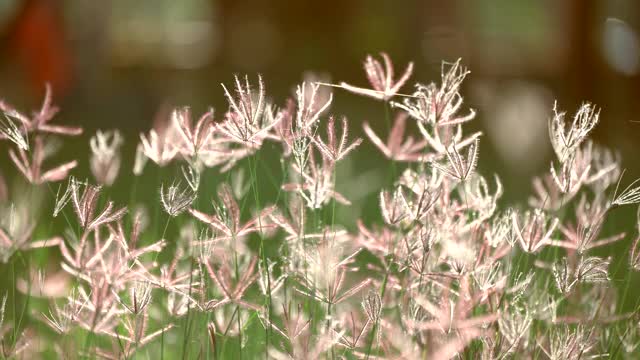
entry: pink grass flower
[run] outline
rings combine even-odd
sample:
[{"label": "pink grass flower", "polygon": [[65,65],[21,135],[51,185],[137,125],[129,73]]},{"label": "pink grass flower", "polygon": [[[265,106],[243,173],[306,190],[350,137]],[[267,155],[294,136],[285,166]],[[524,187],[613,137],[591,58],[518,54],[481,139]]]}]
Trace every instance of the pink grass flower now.
[{"label": "pink grass flower", "polygon": [[347,143],[348,131],[348,123],[346,117],[343,117],[342,122],[342,134],[339,140],[335,129],[335,122],[333,117],[330,117],[327,126],[327,134],[328,138],[326,142],[319,136],[315,136],[311,138],[313,142],[324,157],[334,162],[340,161],[348,154],[361,144],[362,139],[358,138],[352,143],[348,145]]},{"label": "pink grass flower", "polygon": [[59,110],[56,106],[52,105],[52,93],[50,84],[46,84],[44,100],[40,110],[33,113],[31,117],[30,117],[19,112],[4,101],[0,101],[0,110],[1,110],[11,117],[19,120],[28,132],[42,133],[46,133],[71,136],[76,136],[82,134],[82,128],[56,125],[52,125],[48,123],[55,117]]},{"label": "pink grass flower", "polygon": [[356,94],[367,96],[379,100],[386,101],[394,97],[409,79],[413,71],[413,62],[409,63],[400,78],[396,80],[394,78],[394,69],[393,64],[389,57],[385,52],[380,53],[384,63],[384,67],[379,61],[368,55],[364,63],[364,68],[369,82],[373,89],[358,87],[343,82],[339,85],[347,90]]},{"label": "pink grass flower", "polygon": [[29,159],[27,152],[19,147],[17,154],[13,149],[9,150],[9,156],[17,168],[28,181],[33,184],[40,184],[60,181],[66,178],[71,170],[77,166],[77,161],[74,160],[55,167],[46,171],[41,170],[45,158],[50,155],[50,151],[44,146],[42,137],[36,136],[34,146],[31,155],[31,159]]},{"label": "pink grass flower", "polygon": [[428,161],[431,157],[423,152],[427,145],[426,140],[417,141],[411,136],[404,138],[406,127],[406,120],[409,115],[405,112],[400,112],[395,116],[394,124],[385,144],[372,129],[367,122],[364,122],[363,129],[373,144],[389,159],[402,162],[413,162]]}]

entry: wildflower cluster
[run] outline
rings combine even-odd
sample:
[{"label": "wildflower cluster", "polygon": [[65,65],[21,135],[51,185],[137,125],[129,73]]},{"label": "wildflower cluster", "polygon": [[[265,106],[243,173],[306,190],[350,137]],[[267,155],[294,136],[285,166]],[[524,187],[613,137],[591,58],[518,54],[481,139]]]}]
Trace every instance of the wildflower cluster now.
[{"label": "wildflower cluster", "polygon": [[[233,86],[221,85],[229,106],[226,112],[207,111],[194,122],[190,108],[178,107],[139,140],[133,173],[143,178],[147,160],[178,175],[170,181],[159,180],[154,200],[142,203],[133,190],[129,205],[108,198],[110,187],[122,180],[121,149],[125,137],[116,130],[99,131],[90,139],[88,163],[94,180],[81,180],[71,173],[82,158],[43,171],[44,160],[54,153],[56,137],[80,135],[82,129],[49,124],[56,113],[49,87],[41,110],[28,117],[1,101],[0,137],[9,145],[9,157],[29,188],[28,197],[0,181],[0,262],[23,266],[8,306],[6,294],[0,304],[0,349],[4,357],[30,357],[57,352],[59,357],[122,359],[136,357],[229,358],[235,355],[276,359],[355,358],[424,359],[478,358],[485,359],[526,358],[574,359],[624,356],[637,357],[640,331],[635,307],[623,306],[631,280],[622,288],[612,280],[614,259],[594,250],[625,239],[626,233],[605,231],[606,218],[620,207],[640,203],[640,188],[635,182],[621,190],[622,171],[619,156],[587,139],[599,120],[600,110],[590,103],[582,104],[571,121],[555,106],[548,126],[555,157],[547,174],[533,180],[533,193],[528,204],[506,208],[500,204],[504,188],[497,174],[488,178],[477,172],[481,132],[465,133],[463,125],[473,120],[477,112],[463,107],[462,84],[469,72],[458,62],[443,64],[440,82],[417,84],[410,96],[400,92],[413,73],[412,62],[397,81],[389,55],[382,53],[382,63],[369,56],[363,64],[372,89],[304,81],[281,107],[270,101],[261,75],[253,85],[247,76],[234,78]],[[338,166],[356,153],[363,141],[350,135],[348,118],[329,114],[333,87],[382,101],[395,119],[384,142],[369,123],[362,124],[365,135],[391,164],[393,180],[373,195],[379,200],[379,222],[340,223],[335,211],[355,200],[337,190]],[[258,174],[261,153],[277,150],[282,172]],[[17,311],[16,291],[47,304],[49,310]],[[630,272],[640,270],[639,236],[622,262]],[[46,247],[53,260],[44,268],[30,262],[32,253]],[[66,231],[55,233],[49,224],[64,218]],[[41,215],[46,195],[51,199],[51,216]],[[278,197],[268,198],[260,191],[271,184]],[[252,182],[243,182],[247,164]],[[14,321],[6,322],[5,311]]]}]

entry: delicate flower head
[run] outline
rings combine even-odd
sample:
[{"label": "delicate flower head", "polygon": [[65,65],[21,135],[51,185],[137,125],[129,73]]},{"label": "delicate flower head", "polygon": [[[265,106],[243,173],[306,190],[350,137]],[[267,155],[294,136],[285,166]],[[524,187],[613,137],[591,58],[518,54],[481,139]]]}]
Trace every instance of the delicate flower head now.
[{"label": "delicate flower head", "polygon": [[53,309],[49,309],[49,315],[43,314],[45,322],[55,331],[60,334],[65,334],[72,330],[75,327],[85,304],[78,300],[76,291],[72,290],[71,294],[67,298],[65,304],[61,307],[56,304],[55,303]]},{"label": "delicate flower head", "polygon": [[512,224],[515,236],[521,247],[525,252],[534,253],[541,249],[544,245],[549,245],[551,241],[551,237],[559,222],[558,218],[552,218],[548,216],[540,209],[535,209],[534,211],[525,213],[523,217],[518,216],[517,212],[512,212]]},{"label": "delicate flower head", "polygon": [[151,160],[159,166],[165,166],[175,158],[179,151],[177,145],[179,138],[174,122],[169,121],[170,109],[165,105],[159,109],[154,117],[154,127],[150,130],[148,135],[140,133],[140,142],[137,149],[136,160],[134,166],[134,174],[138,175],[141,174],[147,158]]},{"label": "delicate flower head", "polygon": [[606,204],[604,194],[600,194],[595,196],[592,201],[588,201],[586,195],[582,196],[576,206],[576,224],[561,224],[560,229],[564,236],[564,240],[554,240],[551,245],[557,246],[577,251],[580,255],[594,248],[600,247],[620,240],[625,237],[625,232],[617,233],[603,238],[599,238],[601,232],[609,209]]},{"label": "delicate flower head", "polygon": [[129,285],[128,294],[128,298],[122,298],[116,292],[116,299],[126,310],[135,315],[143,313],[147,307],[151,303],[152,295],[152,291],[153,287],[149,281],[139,281],[134,281],[134,285]]},{"label": "delicate flower head", "polygon": [[424,294],[414,294],[414,301],[422,311],[429,315],[430,320],[420,322],[416,324],[417,328],[423,330],[436,330],[443,334],[450,334],[454,330],[458,330],[480,328],[485,324],[491,323],[495,321],[499,318],[499,314],[495,313],[474,316],[472,312],[475,307],[485,301],[488,294],[479,294],[471,292],[470,280],[468,275],[463,275],[460,279],[460,291],[454,292],[446,286],[441,292],[437,304],[432,303]]},{"label": "delicate flower head", "polygon": [[588,358],[598,358],[598,355],[590,355],[595,347],[597,340],[595,337],[595,328],[588,329],[580,324],[577,328],[573,329],[568,326],[564,326],[558,329],[554,329],[550,336],[548,336],[549,347],[547,350],[540,342],[538,345],[550,360],[576,360]]},{"label": "delicate flower head", "polygon": [[200,185],[201,175],[198,170],[191,166],[184,166],[181,168],[183,177],[193,192],[197,192]]},{"label": "delicate flower head", "polygon": [[497,203],[503,193],[503,187],[502,183],[497,175],[493,175],[496,185],[495,193],[490,192],[487,180],[483,176],[475,174],[467,181],[463,185],[461,190],[465,193],[460,196],[465,197],[465,207],[468,207],[468,210],[476,212],[479,222],[489,219],[494,213],[498,207]]},{"label": "delicate flower head", "polygon": [[273,117],[270,109],[266,110],[264,83],[261,76],[258,76],[258,90],[253,92],[247,76],[244,77],[244,85],[237,76],[235,76],[236,98],[231,94],[224,84],[222,84],[227,101],[229,102],[230,110],[225,116],[225,121],[217,126],[219,131],[231,141],[250,146],[255,146],[261,144],[263,139],[267,137],[270,129],[276,125],[282,119],[279,117]]},{"label": "delicate flower head", "polygon": [[164,209],[170,216],[174,217],[180,214],[189,208],[196,198],[197,194],[191,186],[187,187],[183,187],[179,182],[171,184],[167,187],[163,184],[161,185],[160,192],[160,197],[161,203]]},{"label": "delicate flower head", "polygon": [[382,300],[379,294],[375,290],[370,290],[364,298],[362,302],[362,306],[369,320],[370,321],[376,323],[380,318],[382,307]]},{"label": "delicate flower head", "polygon": [[176,109],[172,112],[172,121],[178,135],[179,139],[174,145],[183,156],[188,157],[197,157],[201,154],[210,152],[215,150],[210,149],[214,134],[215,128],[212,123],[213,115],[213,108],[202,115],[195,125],[192,125],[191,112],[187,106],[182,108]]},{"label": "delicate flower head", "polygon": [[614,198],[611,204],[613,206],[619,206],[632,204],[636,204],[640,203],[640,186],[633,187],[640,181],[640,179],[637,179],[626,187],[620,194],[616,194],[618,189],[616,186],[616,190],[614,193]]},{"label": "delicate flower head", "polygon": [[385,222],[390,225],[397,225],[410,215],[410,211],[408,202],[404,194],[402,187],[398,185],[391,196],[387,191],[380,192],[380,206]]},{"label": "delicate flower head", "polygon": [[[426,86],[420,84],[416,85],[417,89],[411,98],[405,99],[403,103],[391,102],[392,106],[400,108],[406,111],[412,117],[417,120],[422,124],[429,124],[435,126],[449,126],[461,124],[469,121],[475,118],[475,112],[472,108],[467,115],[456,115],[463,103],[463,99],[460,93],[460,87],[464,79],[469,72],[460,65],[460,58],[455,63],[451,64],[443,63],[441,74],[441,86],[439,87],[433,83]],[[447,71],[446,65],[450,65]]]},{"label": "delicate flower head", "polygon": [[118,130],[104,132],[99,129],[94,136],[90,140],[90,146],[92,154],[90,158],[90,163],[91,171],[98,183],[108,186],[112,185],[119,172],[120,166],[120,156],[119,149],[124,141]]},{"label": "delicate flower head", "polygon": [[561,169],[558,175],[552,163],[550,168],[550,172],[553,180],[560,191],[570,197],[577,192],[586,180],[588,176],[591,167],[590,164],[582,162],[581,159],[572,154],[565,162],[561,163]]},{"label": "delicate flower head", "polygon": [[204,308],[209,311],[230,303],[249,309],[256,310],[260,309],[260,307],[244,300],[245,293],[252,284],[258,279],[259,275],[256,270],[257,258],[253,257],[246,265],[242,266],[242,272],[233,271],[234,267],[231,264],[230,257],[225,257],[219,266],[215,268],[211,264],[208,259],[200,259],[206,270],[206,272],[222,294],[224,298],[208,301]]},{"label": "delicate flower head", "polygon": [[478,286],[478,291],[482,294],[481,299],[486,300],[488,295],[495,292],[497,289],[501,289],[506,285],[507,275],[505,273],[501,263],[496,261],[492,263],[479,266],[470,274],[472,278]]},{"label": "delicate flower head", "polygon": [[314,156],[313,148],[309,148],[308,160],[303,168],[296,164],[292,165],[293,170],[302,178],[302,182],[294,182],[282,185],[282,188],[287,191],[297,191],[305,201],[308,207],[314,209],[318,209],[327,204],[332,198],[338,202],[345,205],[351,205],[350,201],[334,189],[335,187],[333,172],[335,169],[335,162],[322,155],[320,163]]},{"label": "delicate flower head", "polygon": [[610,259],[603,259],[599,257],[581,257],[576,270],[576,277],[579,282],[592,283],[606,283],[610,281],[608,274],[608,268],[610,263]]},{"label": "delicate flower head", "polygon": [[1,217],[0,218],[0,263],[7,263],[14,254],[19,251],[25,251],[33,249],[49,247],[58,245],[61,240],[58,236],[48,239],[32,241],[32,237],[34,232],[36,223],[33,219],[38,204],[29,204],[29,206],[24,202],[18,202],[18,206],[12,205],[8,208],[0,208]]},{"label": "delicate flower head", "polygon": [[320,84],[311,82],[312,83],[304,82],[296,88],[297,108],[295,120],[295,127],[300,133],[309,132],[312,127],[319,119],[321,114],[325,112],[331,105],[333,99],[333,95],[330,91],[327,95],[323,95],[320,89]]},{"label": "delicate flower head", "polygon": [[523,313],[516,311],[510,312],[507,316],[503,316],[498,319],[498,326],[500,335],[507,341],[506,352],[503,354],[507,355],[516,351],[520,342],[526,342],[528,337],[528,331],[533,321],[533,320],[526,308]]},{"label": "delicate flower head", "polygon": [[119,209],[114,209],[114,202],[108,201],[100,213],[96,217],[95,213],[100,193],[103,187],[80,182],[72,178],[69,184],[71,189],[70,192],[71,201],[78,220],[81,226],[88,231],[94,230],[100,226],[106,224],[119,220],[127,211],[126,206]]},{"label": "delicate flower head", "polygon": [[0,139],[7,139],[12,142],[21,149],[27,151],[29,150],[28,134],[24,127],[21,129],[10,117],[7,113],[4,113],[5,120],[0,119]]},{"label": "delicate flower head", "polygon": [[477,138],[468,148],[466,158],[461,155],[458,150],[455,141],[452,144],[446,151],[447,158],[449,163],[448,166],[444,166],[434,162],[433,161],[432,166],[450,177],[464,182],[474,170],[477,165],[479,141]]},{"label": "delicate flower head", "polygon": [[566,112],[558,112],[557,107],[557,103],[554,104],[554,116],[550,119],[549,131],[551,142],[554,150],[560,162],[566,161],[576,150],[579,146],[586,138],[589,133],[595,126],[599,119],[600,110],[592,104],[584,102],[576,113],[571,124],[567,124],[565,118]]},{"label": "delicate flower head", "polygon": [[346,117],[343,117],[342,122],[342,134],[340,137],[339,142],[335,129],[335,122],[333,117],[330,117],[327,126],[328,141],[324,142],[319,136],[316,136],[311,138],[314,143],[323,156],[334,162],[341,160],[349,153],[362,143],[362,139],[358,138],[351,144],[347,145],[348,129],[348,123]]},{"label": "delicate flower head", "polygon": [[218,231],[223,235],[225,239],[234,239],[245,236],[251,233],[261,231],[272,226],[263,223],[262,218],[266,217],[274,210],[273,207],[266,208],[253,219],[241,225],[240,210],[238,204],[234,198],[231,187],[227,184],[222,184],[218,190],[218,196],[221,204],[215,207],[215,212],[212,216],[192,208],[188,210],[195,218],[209,225],[214,230]]},{"label": "delicate flower head", "polygon": [[73,176],[70,176],[67,184],[61,194],[61,190],[63,189],[62,183],[58,188],[55,201],[53,215],[54,218],[58,216],[60,212],[61,212],[71,199],[71,194],[73,190],[71,183],[77,181]]},{"label": "delicate flower head", "polygon": [[585,183],[591,187],[595,193],[603,192],[616,182],[620,178],[621,170],[621,163],[620,154],[616,152],[588,141],[585,146],[587,150],[581,150],[583,151],[587,151],[591,160],[591,172]]},{"label": "delicate flower head", "polygon": [[282,143],[284,148],[283,156],[288,157],[293,154],[295,159],[301,166],[311,144],[311,138],[316,132],[321,113],[323,113],[330,107],[333,97],[332,93],[326,88],[321,88],[320,83],[306,81],[296,87],[296,101],[289,99],[286,106],[274,117],[281,119],[274,128],[276,135]]},{"label": "delicate flower head", "polygon": [[82,134],[82,128],[54,125],[50,125],[49,123],[55,116],[59,110],[56,106],[52,105],[52,93],[50,84],[46,84],[45,89],[45,95],[41,109],[38,111],[33,113],[31,117],[29,117],[19,112],[7,103],[0,101],[0,110],[7,114],[13,118],[19,120],[28,132],[45,133],[74,136]]},{"label": "delicate flower head", "polygon": [[393,126],[388,136],[386,144],[375,134],[367,122],[363,124],[364,131],[375,146],[388,158],[392,160],[406,162],[415,162],[428,160],[430,157],[422,153],[427,145],[426,140],[416,141],[411,135],[404,139],[406,125],[407,113],[403,111],[396,115]]},{"label": "delicate flower head", "polygon": [[144,155],[160,166],[163,166],[169,163],[175,157],[178,152],[178,150],[167,137],[167,134],[160,135],[156,130],[151,129],[148,136],[140,133],[141,146],[141,150]]},{"label": "delicate flower head", "polygon": [[379,100],[386,101],[395,96],[403,85],[407,82],[413,71],[413,63],[410,62],[402,75],[398,80],[394,80],[394,67],[389,57],[386,53],[382,52],[380,54],[384,62],[384,66],[370,55],[368,55],[364,63],[364,67],[368,80],[374,90],[353,86],[343,82],[339,85],[347,90],[357,94],[371,97]]},{"label": "delicate flower head", "polygon": [[44,172],[42,168],[43,163],[47,156],[51,155],[51,149],[47,148],[42,137],[36,136],[31,154],[31,159],[29,159],[27,152],[20,147],[16,153],[13,149],[9,150],[9,156],[17,168],[28,181],[33,184],[41,184],[49,182],[56,182],[65,179],[70,171],[77,166],[77,161],[74,160],[55,167]]}]

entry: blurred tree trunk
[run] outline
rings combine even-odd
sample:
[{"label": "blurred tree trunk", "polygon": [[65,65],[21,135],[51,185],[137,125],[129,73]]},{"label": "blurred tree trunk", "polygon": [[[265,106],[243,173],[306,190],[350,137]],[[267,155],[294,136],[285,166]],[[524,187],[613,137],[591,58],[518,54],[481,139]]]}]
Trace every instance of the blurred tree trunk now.
[{"label": "blurred tree trunk", "polygon": [[568,29],[570,31],[569,40],[570,48],[568,66],[565,73],[568,78],[563,92],[566,94],[568,102],[564,107],[568,108],[570,102],[574,108],[583,101],[587,100],[598,103],[599,98],[595,84],[601,76],[597,59],[599,58],[596,46],[597,43],[594,38],[596,25],[596,0],[570,0],[571,4],[568,13],[571,17]]}]

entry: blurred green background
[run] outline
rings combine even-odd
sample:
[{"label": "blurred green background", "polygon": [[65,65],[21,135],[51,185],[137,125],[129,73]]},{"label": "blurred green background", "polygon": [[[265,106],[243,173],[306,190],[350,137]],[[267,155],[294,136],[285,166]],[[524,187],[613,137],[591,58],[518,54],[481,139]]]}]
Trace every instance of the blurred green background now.
[{"label": "blurred green background", "polygon": [[[631,176],[638,175],[636,138],[640,131],[640,51],[640,2],[629,0],[474,0],[344,1],[130,0],[93,1],[1,0],[0,11],[0,97],[24,110],[37,107],[46,81],[53,83],[56,101],[62,108],[58,122],[82,125],[90,135],[97,129],[118,128],[126,133],[125,165],[131,161],[138,133],[149,129],[161,105],[192,105],[196,114],[213,105],[220,116],[227,109],[219,83],[231,81],[233,73],[263,74],[269,97],[281,106],[308,70],[331,81],[367,85],[361,66],[366,54],[388,51],[400,73],[408,61],[415,61],[416,70],[411,82],[438,81],[441,60],[453,61],[460,56],[472,72],[465,85],[466,105],[479,109],[479,116],[472,126],[484,130],[480,166],[484,173],[497,172],[504,178],[508,199],[525,200],[529,193],[531,176],[548,170],[550,155],[546,125],[555,98],[571,114],[584,99],[603,107],[601,122],[593,136],[599,142],[620,150]],[[337,90],[332,112],[350,117],[355,134],[362,135],[360,123],[367,119],[377,130],[384,131],[382,104]],[[356,175],[382,158],[367,144],[356,155],[358,167],[351,170]],[[84,154],[86,136],[68,141]],[[1,156],[0,168],[4,173],[10,166],[7,156]],[[88,155],[78,160],[86,170]]]}]

